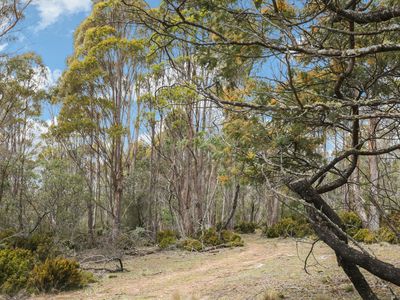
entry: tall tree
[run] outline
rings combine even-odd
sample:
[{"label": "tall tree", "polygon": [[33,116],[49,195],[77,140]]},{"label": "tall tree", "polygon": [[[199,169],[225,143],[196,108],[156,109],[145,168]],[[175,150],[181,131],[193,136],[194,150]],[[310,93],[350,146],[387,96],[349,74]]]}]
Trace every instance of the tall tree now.
[{"label": "tall tree", "polygon": [[[275,140],[283,151],[272,153],[272,157],[280,157],[280,160],[269,160],[270,175],[279,172],[282,182],[307,203],[308,216],[317,235],[335,251],[339,263],[363,299],[378,299],[360,271],[360,267],[389,282],[400,285],[400,269],[352,246],[349,242],[340,218],[322,195],[334,191],[347,183],[362,157],[382,155],[400,149],[400,143],[375,149],[364,149],[370,139],[362,130],[364,120],[384,121],[385,126],[379,130],[381,138],[391,133],[398,125],[399,102],[398,93],[398,55],[400,50],[398,21],[400,16],[400,8],[397,1],[376,0],[372,1],[341,1],[319,0],[307,1],[290,5],[286,0],[256,1],[237,1],[233,0],[213,1],[164,1],[158,10],[145,10],[133,1],[123,0],[128,9],[140,16],[138,20],[159,35],[166,37],[165,44],[175,40],[197,46],[198,53],[217,74],[214,83],[206,87],[197,85],[197,90],[222,107],[263,115],[281,131]],[[253,76],[259,84],[242,99],[235,100],[223,98],[218,92],[218,87],[225,84],[248,63],[258,66],[261,71],[254,70]],[[318,136],[327,129],[342,130],[350,141],[350,145],[327,161],[322,158],[318,149]],[[308,140],[313,140],[307,151],[298,151],[301,143]],[[268,67],[278,71],[280,66],[284,67],[283,72],[268,71]],[[376,93],[384,86],[386,92]]]}]

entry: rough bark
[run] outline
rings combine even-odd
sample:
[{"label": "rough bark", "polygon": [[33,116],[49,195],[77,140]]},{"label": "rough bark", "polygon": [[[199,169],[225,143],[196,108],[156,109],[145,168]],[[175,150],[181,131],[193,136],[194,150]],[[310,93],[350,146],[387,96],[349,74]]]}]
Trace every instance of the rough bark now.
[{"label": "rough bark", "polygon": [[[368,254],[352,248],[348,243],[347,237],[339,228],[343,229],[343,225],[339,217],[333,210],[312,187],[305,179],[301,179],[288,182],[288,187],[308,203],[312,205],[308,210],[309,215],[312,222],[312,226],[319,238],[322,240],[335,251],[339,263],[346,273],[363,299],[377,299],[374,293],[359,270],[357,266],[361,267],[380,278],[387,281],[400,286],[400,269],[388,263],[386,263]],[[320,217],[322,213],[328,220]]]}]

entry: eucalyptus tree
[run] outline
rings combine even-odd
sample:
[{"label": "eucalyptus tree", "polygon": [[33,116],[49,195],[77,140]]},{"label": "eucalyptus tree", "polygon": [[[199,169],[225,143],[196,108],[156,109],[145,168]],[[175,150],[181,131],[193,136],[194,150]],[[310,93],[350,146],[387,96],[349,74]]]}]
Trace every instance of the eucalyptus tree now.
[{"label": "eucalyptus tree", "polygon": [[[20,230],[24,229],[27,222],[24,218],[25,209],[29,199],[32,201],[30,182],[33,178],[34,162],[35,157],[38,153],[38,143],[39,135],[41,106],[42,100],[46,98],[46,94],[43,88],[46,70],[42,63],[40,58],[33,54],[29,53],[12,57],[4,57],[0,62],[0,88],[1,94],[0,107],[0,208],[9,208],[18,215],[16,222]],[[9,216],[15,216],[12,212]]]},{"label": "eucalyptus tree", "polygon": [[[114,240],[118,235],[121,224],[121,208],[123,196],[123,186],[124,178],[132,162],[133,135],[139,133],[132,130],[138,113],[133,108],[139,89],[138,76],[143,68],[145,44],[140,38],[140,33],[135,26],[125,25],[126,16],[121,9],[120,1],[97,1],[91,14],[78,28],[75,33],[74,54],[68,59],[68,67],[61,80],[58,90],[59,100],[62,106],[58,120],[56,134],[59,138],[69,140],[69,144],[74,138],[88,151],[87,166],[97,156],[100,163],[100,175],[105,187],[104,192],[108,200],[107,207],[112,220],[112,236]],[[92,210],[89,204],[88,209]]]},{"label": "eucalyptus tree", "polygon": [[[163,44],[159,45],[160,50],[175,40],[197,47],[197,54],[207,66],[217,73],[212,84],[205,86],[195,84],[198,92],[222,107],[242,113],[261,115],[268,120],[272,138],[271,144],[280,146],[269,150],[260,151],[256,154],[266,160],[264,173],[271,175],[280,174],[280,180],[303,201],[313,228],[319,237],[335,251],[339,263],[363,299],[378,299],[359,268],[363,269],[393,284],[400,285],[400,269],[378,258],[350,243],[339,217],[328,201],[324,197],[347,184],[362,157],[377,157],[400,149],[399,140],[385,141],[398,128],[399,108],[398,86],[399,74],[398,55],[400,50],[399,31],[400,8],[398,1],[386,0],[358,1],[338,1],[322,0],[298,1],[294,6],[284,0],[265,0],[243,1],[230,0],[214,1],[162,1],[159,9],[145,9],[136,5],[135,1],[122,0],[130,12],[136,16],[135,20],[153,30],[155,36],[163,37]],[[249,64],[254,66],[248,76],[256,81],[256,86],[243,97],[228,98],[221,91],[221,87],[228,87],[232,84],[231,80]],[[326,159],[319,155],[323,142],[320,134],[329,131],[342,131],[347,141],[342,152],[336,152]],[[366,132],[361,129],[366,121],[375,124],[373,131]],[[376,172],[371,170],[371,179],[376,185]]]}]

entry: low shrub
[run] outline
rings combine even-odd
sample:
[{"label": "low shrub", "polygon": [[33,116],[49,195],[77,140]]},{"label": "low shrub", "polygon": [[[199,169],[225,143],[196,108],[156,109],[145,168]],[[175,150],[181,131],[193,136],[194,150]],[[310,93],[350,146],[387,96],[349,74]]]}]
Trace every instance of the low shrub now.
[{"label": "low shrub", "polygon": [[131,238],[129,234],[125,233],[121,233],[118,237],[116,241],[116,247],[119,249],[127,250],[131,250],[135,248],[135,241]]},{"label": "low shrub", "polygon": [[231,231],[227,230],[222,230],[221,233],[221,238],[223,243],[226,244],[230,245],[232,247],[239,247],[244,245],[244,243],[241,237],[237,234]]},{"label": "low shrub", "polygon": [[202,250],[203,248],[203,244],[198,240],[189,238],[184,240],[179,243],[179,247],[185,250],[190,251],[195,251],[197,252]]},{"label": "low shrub", "polygon": [[255,223],[251,222],[242,222],[240,223],[234,227],[235,231],[241,233],[245,234],[254,233],[257,226]]},{"label": "low shrub", "polygon": [[55,257],[60,254],[54,242],[54,238],[50,234],[46,233],[35,233],[31,235],[25,236],[20,234],[16,234],[15,229],[7,229],[0,232],[0,248],[6,248],[11,249],[16,248],[29,250],[35,253],[39,259],[43,261],[50,257]]},{"label": "low shrub", "polygon": [[369,229],[363,228],[364,229],[359,229],[358,231],[353,237],[356,241],[363,242],[369,244],[376,242],[377,242],[377,238],[374,232],[370,231]]},{"label": "low shrub", "polygon": [[202,231],[200,235],[199,239],[204,245],[209,246],[216,246],[224,244],[226,244],[232,247],[243,246],[244,244],[242,239],[239,234],[232,232],[234,231],[227,230],[223,230],[220,232],[216,232],[218,231],[214,228],[209,228],[209,229]]},{"label": "low shrub", "polygon": [[302,238],[306,236],[311,235],[313,232],[310,226],[305,219],[295,219],[288,217],[289,218],[284,218],[277,223],[271,226],[264,229],[263,234],[269,238],[286,237],[293,237]]},{"label": "low shrub", "polygon": [[361,228],[362,230],[362,221],[360,217],[354,212],[350,211],[343,211],[339,213],[339,215],[345,228],[346,233],[350,235],[350,236],[354,236]]},{"label": "low shrub", "polygon": [[35,291],[41,292],[60,291],[69,290],[82,287],[93,281],[93,276],[80,270],[78,262],[63,258],[55,258],[53,259],[48,259],[43,263],[35,266],[30,274],[28,282],[28,287]]},{"label": "low shrub", "polygon": [[387,242],[393,244],[395,244],[399,242],[399,240],[394,232],[389,228],[384,226],[385,227],[381,227],[377,233],[378,240],[383,242]]},{"label": "low shrub", "polygon": [[11,228],[6,228],[8,229],[0,230],[0,248],[4,249],[5,248],[9,248],[12,244],[14,236],[16,233],[16,231],[15,230]]},{"label": "low shrub", "polygon": [[159,246],[160,248],[165,249],[175,244],[176,244],[177,240],[176,238],[172,237],[166,237],[159,242]]},{"label": "low shrub", "polygon": [[223,242],[220,238],[218,233],[215,228],[210,228],[206,230],[204,230],[200,233],[199,240],[204,244],[208,246],[216,246],[222,244]]},{"label": "low shrub", "polygon": [[157,235],[157,241],[160,248],[164,249],[176,244],[177,240],[177,233],[171,230],[162,230],[164,231],[159,231]]},{"label": "low shrub", "polygon": [[23,249],[4,249],[0,251],[0,293],[12,295],[25,288],[27,284],[29,274],[33,267],[35,261],[33,253],[29,250]]}]

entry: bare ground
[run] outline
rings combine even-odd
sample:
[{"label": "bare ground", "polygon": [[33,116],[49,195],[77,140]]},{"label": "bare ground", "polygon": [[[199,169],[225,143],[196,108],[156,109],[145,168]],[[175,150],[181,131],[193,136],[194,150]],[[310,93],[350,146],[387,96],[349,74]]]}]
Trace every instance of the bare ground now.
[{"label": "bare ground", "polygon": [[[308,275],[304,269],[304,260],[310,249],[310,241],[297,242],[291,239],[266,239],[256,235],[244,235],[245,247],[230,249],[222,249],[215,252],[197,253],[186,252],[177,250],[160,252],[140,257],[130,257],[125,260],[125,266],[129,272],[104,275],[95,283],[85,289],[56,295],[47,295],[31,298],[36,300],[43,299],[73,300],[78,299],[102,299],[106,300],[115,299],[221,299],[264,299],[266,294],[272,294],[279,295],[285,299],[360,299],[343,272],[337,265],[334,254],[328,247],[321,243],[317,244],[309,260]],[[375,255],[400,267],[400,247],[386,244],[376,244],[369,247]],[[374,277],[368,277],[371,284],[382,299],[391,299],[391,294],[388,287]],[[400,289],[391,287],[400,295]]]}]

